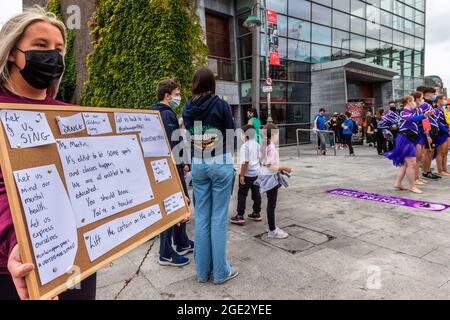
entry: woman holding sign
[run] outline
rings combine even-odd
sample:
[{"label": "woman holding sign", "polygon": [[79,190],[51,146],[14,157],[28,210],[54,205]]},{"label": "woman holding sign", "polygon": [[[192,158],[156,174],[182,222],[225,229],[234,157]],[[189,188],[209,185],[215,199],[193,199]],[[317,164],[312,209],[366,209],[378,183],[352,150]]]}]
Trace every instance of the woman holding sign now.
[{"label": "woman holding sign", "polygon": [[[45,12],[41,7],[33,7],[14,17],[4,24],[0,32],[0,103],[23,104],[65,105],[55,99],[64,69],[64,57],[66,46],[65,25],[52,14]],[[35,269],[35,265],[22,263],[16,238],[2,174],[0,169],[0,300],[29,299],[25,277]],[[82,282],[80,289],[70,290],[60,295],[61,300],[90,300],[95,299],[96,289],[96,276],[94,275]]]},{"label": "woman holding sign", "polygon": [[403,97],[401,102],[404,108],[400,114],[399,129],[399,134],[397,138],[395,148],[393,151],[385,153],[385,155],[388,159],[392,160],[394,165],[400,168],[394,187],[400,190],[406,190],[406,188],[401,184],[406,174],[409,182],[409,191],[418,194],[422,194],[422,191],[416,187],[416,144],[419,134],[418,123],[430,116],[432,111],[430,111],[424,114],[419,114],[414,105],[414,98],[410,96]]}]

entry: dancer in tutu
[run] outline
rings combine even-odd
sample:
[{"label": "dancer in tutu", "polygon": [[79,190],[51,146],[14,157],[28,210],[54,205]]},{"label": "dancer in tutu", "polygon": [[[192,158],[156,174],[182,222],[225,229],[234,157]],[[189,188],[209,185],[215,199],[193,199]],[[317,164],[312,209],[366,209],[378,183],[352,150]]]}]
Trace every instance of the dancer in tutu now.
[{"label": "dancer in tutu", "polygon": [[392,151],[385,154],[388,159],[392,160],[394,165],[400,168],[394,187],[402,191],[407,189],[401,184],[406,174],[409,182],[409,190],[414,193],[419,194],[424,193],[416,187],[415,179],[416,171],[416,143],[418,139],[418,127],[417,123],[422,121],[427,117],[431,115],[432,110],[424,114],[418,114],[416,108],[414,108],[414,98],[411,96],[406,96],[402,98],[402,104],[404,108],[400,115],[399,130],[399,134],[396,140],[395,149]]},{"label": "dancer in tutu", "polygon": [[449,128],[445,118],[444,104],[446,104],[446,97],[443,95],[438,95],[437,98],[435,112],[439,127],[439,134],[437,142],[437,152],[436,161],[438,170],[438,174],[445,177],[450,176],[448,169],[446,154],[448,154],[448,148]]},{"label": "dancer in tutu", "polygon": [[[424,132],[423,128],[422,123],[418,123],[419,133],[419,137],[416,144],[416,185],[426,185],[429,183],[425,180],[420,178],[419,172],[425,150],[425,145],[428,144],[427,136]],[[418,107],[423,104],[423,93],[419,91],[414,91],[412,95],[414,99],[414,106],[416,107],[416,111],[418,115],[423,114],[422,109]]]}]

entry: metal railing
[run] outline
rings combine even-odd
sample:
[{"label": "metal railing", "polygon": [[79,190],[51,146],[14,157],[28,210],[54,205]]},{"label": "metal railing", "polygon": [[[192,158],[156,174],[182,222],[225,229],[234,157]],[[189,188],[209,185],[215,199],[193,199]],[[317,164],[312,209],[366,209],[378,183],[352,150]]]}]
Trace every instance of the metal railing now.
[{"label": "metal railing", "polygon": [[[335,148],[333,148],[334,152],[334,156],[337,156],[337,152],[336,147],[337,144],[336,135],[334,131],[323,130],[307,129],[298,129],[296,130],[297,146],[297,150],[298,158],[300,158],[300,140],[299,133],[302,132],[306,132],[315,133],[318,137],[318,133],[322,133],[328,136],[332,134],[333,138]],[[317,150],[317,155],[319,155],[319,153]],[[320,139],[320,137],[317,138]]]}]

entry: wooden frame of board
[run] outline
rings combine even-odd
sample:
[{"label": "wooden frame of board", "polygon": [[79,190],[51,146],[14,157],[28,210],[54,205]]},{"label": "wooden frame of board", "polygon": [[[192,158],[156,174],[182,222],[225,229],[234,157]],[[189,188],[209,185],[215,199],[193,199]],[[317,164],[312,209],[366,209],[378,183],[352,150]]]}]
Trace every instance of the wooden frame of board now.
[{"label": "wooden frame of board", "polygon": [[[170,227],[177,224],[190,215],[190,207],[185,197],[185,207],[169,215],[164,210],[163,200],[173,194],[180,192],[184,194],[182,185],[172,154],[164,158],[144,158],[151,185],[155,196],[153,200],[113,215],[81,228],[77,229],[78,241],[78,250],[74,264],[80,267],[80,274],[72,275],[67,274],[58,278],[44,286],[41,286],[37,269],[26,278],[30,299],[48,299],[60,294],[68,289],[68,283],[73,286],[112,262],[153,238]],[[4,127],[0,124],[0,164],[3,174],[10,208],[21,256],[24,263],[31,263],[36,264],[21,201],[15,182],[13,174],[14,171],[52,164],[56,165],[59,174],[67,190],[67,186],[58,154],[57,148],[55,144],[32,148],[11,149]],[[154,204],[159,204],[164,218],[93,262],[90,261],[82,236],[84,233],[112,220],[125,216]],[[89,137],[85,131],[69,135],[61,135],[56,122],[56,116],[66,117],[83,112],[107,113],[114,133],[98,136],[120,136],[125,134],[117,134],[114,113],[144,113],[157,114],[163,128],[163,124],[158,111],[110,108],[98,108],[74,106],[60,106],[13,104],[0,104],[0,110],[15,110],[44,112],[55,139]],[[160,184],[156,184],[151,167],[151,161],[167,159],[173,178]],[[166,143],[170,143],[164,131]]]}]

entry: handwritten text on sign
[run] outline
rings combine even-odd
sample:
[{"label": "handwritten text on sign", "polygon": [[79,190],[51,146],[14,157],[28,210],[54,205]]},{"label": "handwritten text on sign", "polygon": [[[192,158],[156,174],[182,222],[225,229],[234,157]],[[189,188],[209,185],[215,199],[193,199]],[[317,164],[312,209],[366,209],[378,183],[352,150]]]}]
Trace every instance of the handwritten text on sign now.
[{"label": "handwritten text on sign", "polygon": [[81,113],[79,113],[72,116],[66,117],[57,117],[56,120],[59,128],[62,135],[67,135],[77,133],[85,130],[85,124],[82,116]]},{"label": "handwritten text on sign", "polygon": [[108,114],[104,113],[90,113],[84,112],[83,115],[88,134],[88,135],[93,136],[105,134],[112,133],[112,128],[109,119]]},{"label": "handwritten text on sign", "polygon": [[27,148],[51,144],[56,143],[52,133],[44,113],[38,112],[7,110],[0,110],[0,116],[12,149]]},{"label": "handwritten text on sign", "polygon": [[159,183],[163,182],[172,178],[171,172],[167,162],[167,160],[157,160],[151,162],[152,167],[155,179],[156,182]]},{"label": "handwritten text on sign", "polygon": [[84,238],[89,257],[92,262],[113,249],[162,219],[162,215],[159,205],[155,205],[151,207],[140,211],[114,220],[84,234]]},{"label": "handwritten text on sign", "polygon": [[158,115],[154,114],[126,113],[115,113],[115,117],[117,133],[139,132],[142,145],[145,157],[166,157],[170,155],[170,151],[165,138],[163,129]]},{"label": "handwritten text on sign", "polygon": [[42,285],[46,284],[66,273],[73,265],[77,251],[78,244],[75,217],[68,197],[65,189],[55,165],[41,167],[13,172],[21,199],[27,222],[30,237],[38,271]]},{"label": "handwritten text on sign", "polygon": [[57,145],[65,175],[69,194],[77,221],[77,226],[81,227],[149,201],[153,198],[153,194],[139,143],[135,136],[94,137],[57,140]]},{"label": "handwritten text on sign", "polygon": [[166,210],[167,214],[171,214],[185,207],[186,205],[184,197],[182,192],[179,192],[165,199],[164,202],[165,212]]}]

